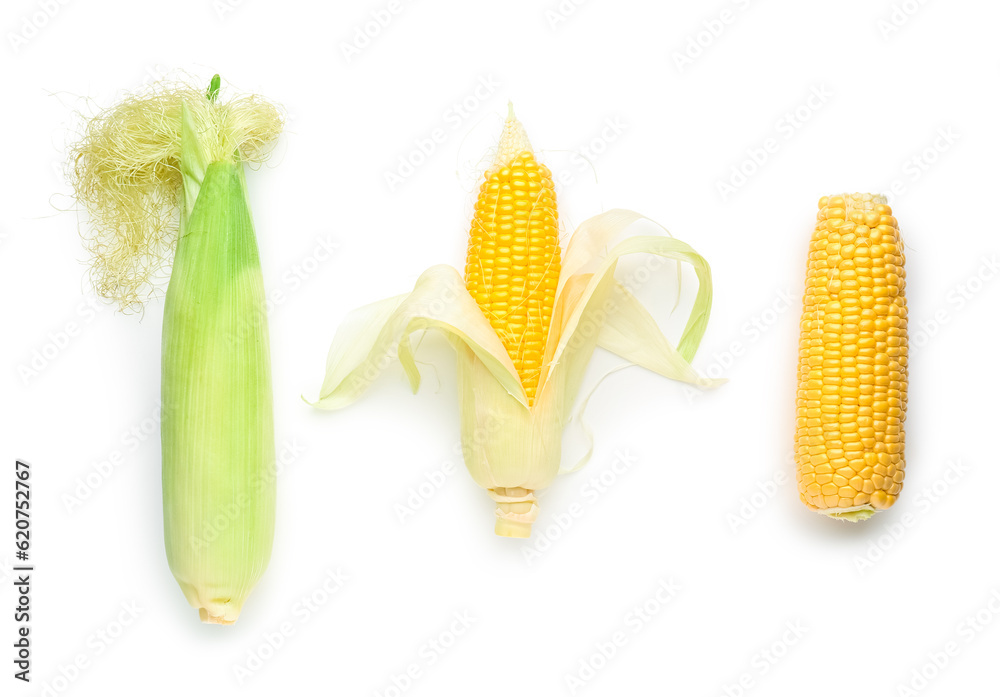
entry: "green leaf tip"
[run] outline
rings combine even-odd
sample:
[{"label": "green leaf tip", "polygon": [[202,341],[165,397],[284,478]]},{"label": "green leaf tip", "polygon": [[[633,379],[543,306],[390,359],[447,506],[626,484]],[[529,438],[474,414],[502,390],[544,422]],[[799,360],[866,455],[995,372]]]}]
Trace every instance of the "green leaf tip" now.
[{"label": "green leaf tip", "polygon": [[221,79],[219,74],[215,74],[211,80],[206,96],[209,101],[216,101],[221,85]]}]

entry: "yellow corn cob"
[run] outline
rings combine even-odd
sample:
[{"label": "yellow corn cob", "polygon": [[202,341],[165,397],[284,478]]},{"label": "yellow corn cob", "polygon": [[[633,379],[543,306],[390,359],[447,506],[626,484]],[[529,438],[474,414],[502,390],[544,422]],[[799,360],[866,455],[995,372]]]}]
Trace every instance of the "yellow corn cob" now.
[{"label": "yellow corn cob", "polygon": [[521,126],[511,113],[505,125],[505,132],[493,167],[487,170],[479,194],[471,227],[466,266],[467,288],[499,336],[515,367],[528,398],[529,405],[533,403],[541,369],[560,271],[560,252],[555,194],[550,169],[537,161]]},{"label": "yellow corn cob", "polygon": [[883,197],[864,193],[820,198],[815,231],[811,240],[800,336],[796,447],[797,477],[801,500],[812,509],[840,519],[862,520],[894,504],[902,487],[904,472],[903,451],[907,369],[907,318],[903,246],[895,217]]}]

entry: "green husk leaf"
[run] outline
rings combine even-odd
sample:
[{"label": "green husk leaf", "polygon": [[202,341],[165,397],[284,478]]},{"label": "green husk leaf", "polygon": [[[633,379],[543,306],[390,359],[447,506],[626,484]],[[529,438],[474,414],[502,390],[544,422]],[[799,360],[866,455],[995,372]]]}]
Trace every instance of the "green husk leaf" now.
[{"label": "green husk leaf", "polygon": [[221,79],[219,74],[215,74],[211,80],[210,85],[206,93],[206,96],[209,101],[217,101],[217,100],[221,85]]},{"label": "green husk leaf", "polygon": [[210,162],[198,139],[198,129],[194,122],[191,110],[187,105],[182,105],[181,116],[181,151],[179,164],[182,177],[182,184],[183,188],[181,214],[181,228],[183,228],[186,219],[191,216],[208,167]]},{"label": "green husk leaf", "polygon": [[197,196],[178,244],[164,307],[162,362],[162,469],[165,542],[170,568],[192,606],[198,608],[205,622],[232,623],[269,563],[274,528],[275,484],[271,380],[264,289],[252,220],[247,204],[241,164],[214,162],[207,167]]}]

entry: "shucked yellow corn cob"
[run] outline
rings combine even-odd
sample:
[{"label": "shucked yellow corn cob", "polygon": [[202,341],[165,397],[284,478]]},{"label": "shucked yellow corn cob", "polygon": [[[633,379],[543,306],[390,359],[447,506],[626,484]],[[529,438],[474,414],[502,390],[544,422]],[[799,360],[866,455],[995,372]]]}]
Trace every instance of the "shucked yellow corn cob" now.
[{"label": "shucked yellow corn cob", "polygon": [[895,217],[883,197],[864,193],[821,198],[810,251],[801,325],[797,406],[796,462],[800,498],[810,508],[839,519],[862,520],[894,504],[902,488],[904,473],[903,454],[907,375],[907,317],[903,247]]},{"label": "shucked yellow corn cob", "polygon": [[495,164],[484,176],[471,227],[466,266],[466,286],[500,338],[516,369],[528,398],[529,406],[534,403],[560,274],[560,251],[555,193],[550,170],[536,160],[519,122],[508,119]]}]

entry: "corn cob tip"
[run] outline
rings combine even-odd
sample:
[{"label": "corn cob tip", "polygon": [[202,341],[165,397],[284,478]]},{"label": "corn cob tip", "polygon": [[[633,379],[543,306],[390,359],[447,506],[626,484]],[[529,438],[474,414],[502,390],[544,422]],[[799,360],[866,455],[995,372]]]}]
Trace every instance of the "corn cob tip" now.
[{"label": "corn cob tip", "polygon": [[821,197],[819,204],[819,208],[821,209],[829,205],[838,204],[850,210],[858,209],[868,207],[875,205],[887,205],[887,200],[886,196],[882,194],[866,193],[843,193],[838,195]]},{"label": "corn cob tip", "polygon": [[533,523],[538,517],[538,507],[533,490],[517,487],[508,488],[498,487],[487,491],[497,504],[496,515],[495,534],[502,537],[521,538],[530,538]]},{"label": "corn cob tip", "polygon": [[508,113],[499,142],[494,161],[491,167],[486,173],[487,177],[494,172],[506,166],[518,156],[525,152],[533,153],[533,149],[522,124],[514,114],[512,103],[508,101]]}]

